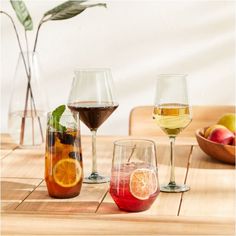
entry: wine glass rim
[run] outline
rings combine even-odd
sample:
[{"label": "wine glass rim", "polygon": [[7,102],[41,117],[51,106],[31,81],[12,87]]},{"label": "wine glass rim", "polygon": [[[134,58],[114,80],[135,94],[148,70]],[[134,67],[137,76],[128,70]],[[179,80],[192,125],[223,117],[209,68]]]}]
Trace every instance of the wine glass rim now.
[{"label": "wine glass rim", "polygon": [[[73,115],[73,118],[76,114],[76,116],[80,114],[76,112],[77,113],[73,113],[68,110],[64,111],[66,112],[63,112],[62,116],[65,117],[72,117]],[[53,112],[54,111],[51,111],[47,112],[47,117],[51,117]]]},{"label": "wine glass rim", "polygon": [[[155,148],[155,144],[154,140],[149,139],[135,138],[124,138],[116,140],[112,143],[117,146],[124,147],[124,146],[130,148],[134,148],[134,147],[138,149],[140,148],[144,148],[143,147],[139,147],[135,146],[135,142],[141,142],[150,144],[154,146]],[[134,144],[128,144],[128,142],[132,142],[133,140]]]},{"label": "wine glass rim", "polygon": [[83,68],[76,68],[74,71],[75,74],[82,72],[98,72],[111,71],[111,69],[107,67],[108,68],[104,67],[85,67]]}]

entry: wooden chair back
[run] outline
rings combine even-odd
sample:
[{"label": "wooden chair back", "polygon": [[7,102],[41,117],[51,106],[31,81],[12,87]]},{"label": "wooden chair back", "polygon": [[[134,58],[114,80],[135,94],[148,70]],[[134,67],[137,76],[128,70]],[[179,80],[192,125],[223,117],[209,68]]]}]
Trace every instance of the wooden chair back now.
[{"label": "wooden chair back", "polygon": [[[223,114],[228,113],[235,113],[235,106],[192,106],[192,121],[189,125],[179,136],[194,136],[197,129],[209,126],[215,124]],[[130,113],[129,120],[129,135],[140,136],[167,136],[157,125],[154,120],[152,115],[153,111],[153,106],[139,106],[133,108]]]}]

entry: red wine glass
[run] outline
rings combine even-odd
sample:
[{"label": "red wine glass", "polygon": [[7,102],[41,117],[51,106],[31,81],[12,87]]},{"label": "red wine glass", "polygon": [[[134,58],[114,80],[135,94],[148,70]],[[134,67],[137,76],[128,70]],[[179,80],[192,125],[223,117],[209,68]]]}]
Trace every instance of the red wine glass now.
[{"label": "red wine glass", "polygon": [[79,112],[80,119],[90,130],[92,134],[92,171],[90,176],[84,178],[84,183],[94,183],[92,184],[109,182],[109,178],[102,176],[98,173],[97,166],[96,139],[96,134],[97,130],[103,123],[114,111],[118,107],[118,103],[115,97],[114,93],[114,89],[112,77],[110,69],[80,69],[75,72],[75,76],[72,84],[68,102],[68,106],[72,112]]}]

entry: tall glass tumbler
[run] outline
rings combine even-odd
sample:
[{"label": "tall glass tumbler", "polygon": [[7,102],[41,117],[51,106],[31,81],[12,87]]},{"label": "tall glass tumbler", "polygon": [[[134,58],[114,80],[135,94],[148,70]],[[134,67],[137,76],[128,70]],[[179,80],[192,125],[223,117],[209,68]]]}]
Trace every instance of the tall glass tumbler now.
[{"label": "tall glass tumbler", "polygon": [[46,139],[45,169],[45,179],[47,186],[48,192],[51,197],[60,198],[68,198],[77,196],[80,192],[82,184],[83,178],[83,167],[81,145],[80,131],[79,120],[79,114],[63,114],[60,119],[60,123],[58,123],[58,117],[54,117],[52,113],[48,113],[48,123]]}]

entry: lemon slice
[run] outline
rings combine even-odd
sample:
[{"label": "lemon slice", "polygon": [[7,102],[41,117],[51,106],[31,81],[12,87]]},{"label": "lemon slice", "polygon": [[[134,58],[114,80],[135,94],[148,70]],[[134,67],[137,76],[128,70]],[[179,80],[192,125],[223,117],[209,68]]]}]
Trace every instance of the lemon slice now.
[{"label": "lemon slice", "polygon": [[76,185],[80,180],[82,176],[82,169],[79,162],[77,160],[71,159],[67,158],[69,159],[63,159],[57,162],[53,169],[53,176],[56,183],[62,187],[72,187]]},{"label": "lemon slice", "polygon": [[141,169],[137,169],[132,172],[130,178],[130,191],[132,195],[136,198],[141,200],[145,200],[149,198],[150,196],[151,195],[156,192],[158,187],[158,183],[156,175],[156,173],[152,170],[144,168],[139,168]]}]

